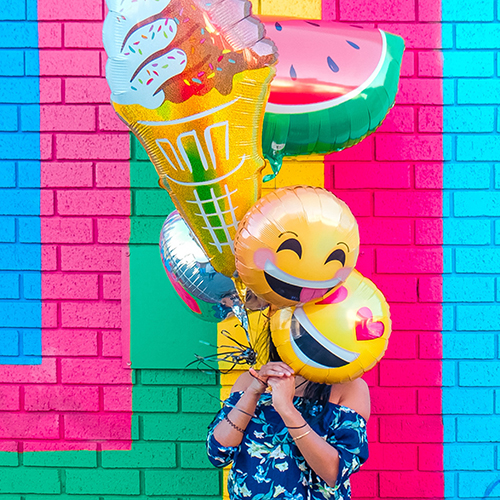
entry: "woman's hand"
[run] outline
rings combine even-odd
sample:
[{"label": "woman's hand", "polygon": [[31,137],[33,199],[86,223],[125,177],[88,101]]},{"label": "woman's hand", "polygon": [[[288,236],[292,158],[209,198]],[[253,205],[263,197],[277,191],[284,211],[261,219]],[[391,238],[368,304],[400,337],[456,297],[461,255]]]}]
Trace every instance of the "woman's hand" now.
[{"label": "woman's hand", "polygon": [[253,378],[252,382],[248,388],[251,391],[255,393],[262,394],[267,389],[268,381],[271,377],[278,379],[292,377],[294,378],[294,371],[289,366],[282,362],[269,362],[264,365],[258,371],[253,368],[250,368],[249,373]]},{"label": "woman's hand", "polygon": [[293,404],[293,399],[295,395],[295,375],[289,376],[277,377],[269,377],[268,382],[272,389],[272,397],[273,405],[276,410],[284,420],[288,417],[297,412]]}]

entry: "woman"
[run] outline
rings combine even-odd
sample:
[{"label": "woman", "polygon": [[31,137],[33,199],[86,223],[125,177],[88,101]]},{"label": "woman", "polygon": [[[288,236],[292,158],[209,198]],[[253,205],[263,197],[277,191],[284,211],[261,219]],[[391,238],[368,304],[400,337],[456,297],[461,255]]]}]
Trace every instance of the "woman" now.
[{"label": "woman", "polygon": [[370,401],[368,387],[362,379],[331,386],[306,382],[303,378],[294,376],[293,370],[283,362],[269,362],[258,371],[251,369],[239,377],[223,407],[209,427],[207,450],[210,461],[219,468],[233,462],[228,481],[228,489],[231,500],[247,498],[262,500],[274,498],[284,498],[300,500],[319,499],[350,499],[349,477],[368,458],[368,447],[366,437],[366,423],[370,415]]}]

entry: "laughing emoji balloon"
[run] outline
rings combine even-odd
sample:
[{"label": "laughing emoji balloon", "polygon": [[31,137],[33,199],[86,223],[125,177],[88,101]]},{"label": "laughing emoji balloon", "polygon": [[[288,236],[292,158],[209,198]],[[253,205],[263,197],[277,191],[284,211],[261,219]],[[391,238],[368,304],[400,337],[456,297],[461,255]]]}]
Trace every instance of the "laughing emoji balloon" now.
[{"label": "laughing emoji balloon", "polygon": [[325,297],[294,308],[280,309],[271,319],[272,339],[282,360],[294,369],[295,373],[313,382],[332,384],[353,380],[372,368],[381,358],[385,352],[391,331],[391,322],[387,303],[383,295],[372,282],[355,270],[342,285]]},{"label": "laughing emoji balloon", "polygon": [[320,298],[345,281],[355,266],[359,251],[359,233],[356,221],[347,205],[325,189],[303,186],[278,189],[263,197],[249,210],[240,224],[235,241],[236,269],[243,283],[262,299],[280,308],[308,302]]}]

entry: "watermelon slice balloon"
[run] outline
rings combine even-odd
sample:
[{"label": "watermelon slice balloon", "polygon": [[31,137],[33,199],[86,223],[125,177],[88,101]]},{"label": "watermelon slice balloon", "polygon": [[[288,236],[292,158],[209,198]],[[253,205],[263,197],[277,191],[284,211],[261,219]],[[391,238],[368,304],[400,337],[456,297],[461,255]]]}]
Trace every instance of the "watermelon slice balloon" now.
[{"label": "watermelon slice balloon", "polygon": [[271,92],[266,108],[263,131],[263,154],[270,162],[275,174],[263,179],[268,181],[277,174],[284,156],[326,154],[342,150],[358,143],[378,128],[394,103],[398,86],[404,43],[401,37],[380,30],[326,21],[284,20],[261,18],[266,26],[267,36],[277,44],[279,56],[276,76],[271,85]]}]

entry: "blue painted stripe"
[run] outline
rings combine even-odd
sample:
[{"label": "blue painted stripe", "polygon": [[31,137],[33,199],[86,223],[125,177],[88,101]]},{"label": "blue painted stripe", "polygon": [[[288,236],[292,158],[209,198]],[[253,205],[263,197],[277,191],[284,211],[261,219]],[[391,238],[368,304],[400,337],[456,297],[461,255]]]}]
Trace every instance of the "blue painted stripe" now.
[{"label": "blue painted stripe", "polygon": [[[0,119],[0,364],[20,365],[41,364],[41,246],[40,223],[40,114],[39,73],[37,0],[0,0]],[[23,183],[19,175],[29,165],[31,174],[30,184]]]},{"label": "blue painted stripe", "polygon": [[500,86],[498,60],[493,51],[500,47],[500,25],[495,0],[442,0],[443,34],[447,49],[444,53],[444,103],[443,130],[451,147],[444,158],[451,158],[444,166],[443,197],[446,208],[443,224],[444,266],[449,272],[443,275],[443,300],[446,310],[446,322],[443,333],[443,366],[444,464],[446,497],[451,499],[499,497],[500,491],[499,476],[495,462],[497,454],[495,442],[500,440],[499,400],[500,370],[498,339],[500,316],[500,294],[496,277],[500,271],[500,225],[496,219],[500,218],[500,168],[494,164],[500,161],[500,142],[498,108],[500,101]]}]

